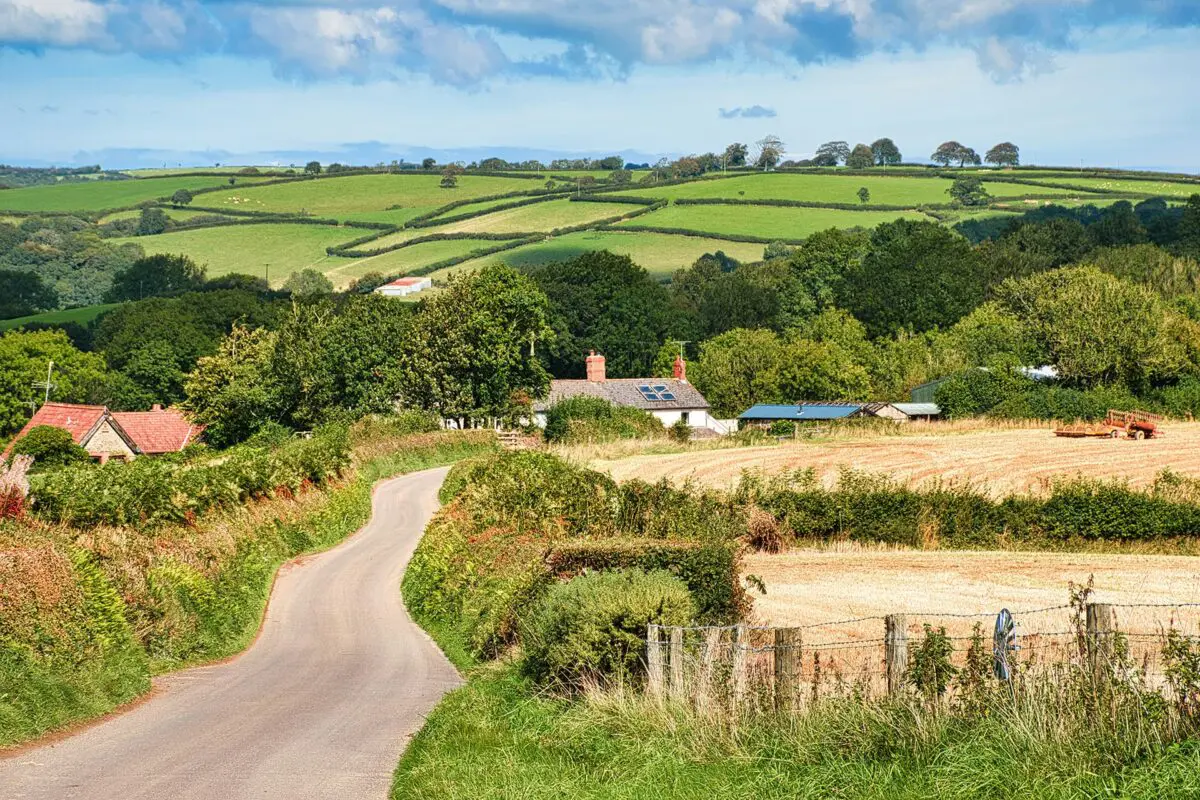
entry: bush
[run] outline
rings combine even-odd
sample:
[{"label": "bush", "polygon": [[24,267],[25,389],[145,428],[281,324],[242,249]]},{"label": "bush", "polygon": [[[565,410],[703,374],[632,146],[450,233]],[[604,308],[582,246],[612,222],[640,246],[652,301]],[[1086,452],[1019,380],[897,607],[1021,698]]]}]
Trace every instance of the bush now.
[{"label": "bush", "polygon": [[796,422],[789,420],[777,420],[771,423],[769,430],[769,435],[776,437],[794,437],[796,433]]},{"label": "bush", "polygon": [[616,406],[601,398],[579,396],[560,401],[547,409],[545,437],[548,442],[560,443],[573,442],[600,442],[633,438],[655,438],[664,436],[665,430],[661,422],[650,413],[639,409],[622,406]]},{"label": "bush", "polygon": [[85,449],[74,442],[72,435],[67,430],[47,425],[39,425],[31,429],[27,434],[16,441],[12,448],[12,455],[28,455],[34,458],[34,468],[39,471],[52,468],[86,464],[91,460]]},{"label": "bush", "polygon": [[579,691],[594,682],[632,681],[640,672],[648,624],[683,625],[691,621],[695,610],[691,597],[681,581],[664,571],[631,570],[585,575],[552,587],[519,626],[525,652],[523,671],[538,683],[558,690]]}]

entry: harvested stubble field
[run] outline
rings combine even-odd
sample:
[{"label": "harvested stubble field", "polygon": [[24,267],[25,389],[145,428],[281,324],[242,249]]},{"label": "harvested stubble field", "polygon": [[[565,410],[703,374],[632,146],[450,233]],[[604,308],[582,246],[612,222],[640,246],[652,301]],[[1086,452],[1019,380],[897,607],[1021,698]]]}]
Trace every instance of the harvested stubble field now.
[{"label": "harvested stubble field", "polygon": [[798,441],[775,446],[713,450],[666,455],[637,456],[609,461],[594,461],[591,466],[608,472],[619,481],[638,478],[652,482],[665,478],[678,484],[687,481],[719,488],[732,487],[746,470],[771,475],[807,468],[813,468],[827,485],[832,485],[843,468],[886,475],[914,486],[937,480],[967,483],[996,497],[1044,491],[1053,479],[1079,476],[1128,480],[1132,486],[1148,486],[1164,468],[1195,477],[1200,474],[1200,423],[1171,423],[1162,440],[1057,439],[1047,427],[1020,429],[939,430],[935,425],[914,425],[900,435],[878,435],[862,438]]}]

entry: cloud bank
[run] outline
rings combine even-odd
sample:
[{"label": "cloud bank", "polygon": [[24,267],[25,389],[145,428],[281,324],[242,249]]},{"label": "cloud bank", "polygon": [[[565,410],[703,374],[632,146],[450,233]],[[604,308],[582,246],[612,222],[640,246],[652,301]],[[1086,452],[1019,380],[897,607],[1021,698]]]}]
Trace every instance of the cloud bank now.
[{"label": "cloud bank", "polygon": [[719,108],[718,113],[722,119],[735,119],[742,118],[746,119],[765,118],[773,118],[777,116],[775,109],[766,107],[759,105],[744,107],[736,107],[731,109]]},{"label": "cloud bank", "polygon": [[176,59],[218,53],[268,60],[280,76],[301,80],[386,78],[404,73],[424,74],[446,85],[475,86],[497,77],[539,75],[585,78],[625,73],[641,65],[699,64],[732,57],[800,65],[861,57],[871,53],[949,44],[974,49],[981,69],[1001,81],[1020,79],[1047,68],[1055,52],[1075,48],[1091,31],[1104,26],[1131,25],[1176,29],[1200,26],[1200,2],[1193,0],[387,0],[50,0],[0,0],[0,46],[19,50],[72,49]]}]

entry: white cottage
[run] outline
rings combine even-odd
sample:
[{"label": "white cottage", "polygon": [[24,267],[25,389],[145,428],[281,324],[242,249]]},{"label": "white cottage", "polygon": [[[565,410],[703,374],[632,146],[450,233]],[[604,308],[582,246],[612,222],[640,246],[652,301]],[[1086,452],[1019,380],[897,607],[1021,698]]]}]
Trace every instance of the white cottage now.
[{"label": "white cottage", "polygon": [[377,287],[373,292],[390,297],[404,297],[432,287],[432,280],[427,277],[402,277]]},{"label": "white cottage", "polygon": [[681,359],[676,360],[673,378],[607,379],[604,356],[592,351],[586,360],[586,379],[552,380],[548,397],[535,403],[535,423],[540,427],[546,426],[546,411],[557,402],[579,396],[597,397],[616,405],[638,408],[648,412],[668,427],[681,420],[696,430],[709,430],[723,434],[727,428],[710,417],[710,406],[702,394],[686,380],[686,363]]}]

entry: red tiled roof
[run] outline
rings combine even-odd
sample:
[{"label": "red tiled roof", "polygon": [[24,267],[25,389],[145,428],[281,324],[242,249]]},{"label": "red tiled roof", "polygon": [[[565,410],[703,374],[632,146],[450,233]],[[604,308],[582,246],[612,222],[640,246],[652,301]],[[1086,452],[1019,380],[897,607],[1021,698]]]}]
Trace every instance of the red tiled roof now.
[{"label": "red tiled roof", "polygon": [[130,440],[134,442],[139,452],[146,454],[159,454],[178,451],[195,440],[203,430],[203,426],[194,425],[179,411],[172,409],[157,409],[149,412],[115,412],[111,415]]},{"label": "red tiled roof", "polygon": [[418,285],[428,279],[419,277],[401,277],[384,285],[389,286],[401,287]]},{"label": "red tiled roof", "polygon": [[3,452],[6,458],[14,443],[35,427],[42,426],[50,426],[66,430],[70,433],[76,444],[81,444],[106,416],[107,408],[103,406],[83,405],[50,402],[40,407]]}]

